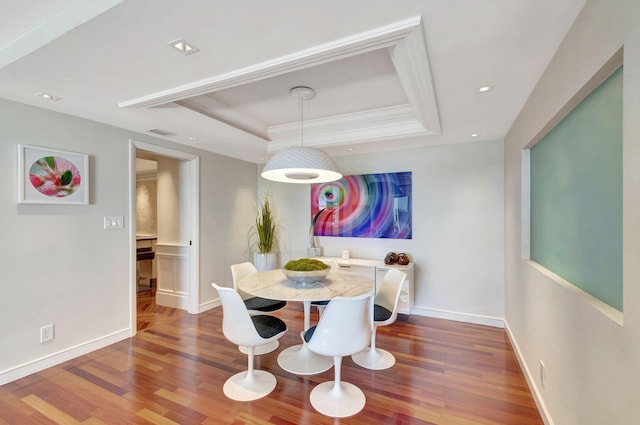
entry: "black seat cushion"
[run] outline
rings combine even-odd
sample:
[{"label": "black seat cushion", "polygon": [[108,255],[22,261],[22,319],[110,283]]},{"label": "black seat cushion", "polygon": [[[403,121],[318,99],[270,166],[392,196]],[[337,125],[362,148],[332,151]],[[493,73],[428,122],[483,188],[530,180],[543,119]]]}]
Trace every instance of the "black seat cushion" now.
[{"label": "black seat cushion", "polygon": [[308,343],[311,339],[315,331],[316,327],[317,326],[312,326],[314,327],[311,327],[305,332],[303,337],[304,341]]},{"label": "black seat cushion", "polygon": [[271,300],[269,299],[258,297],[253,297],[245,300],[244,302],[248,310],[253,310],[265,312],[270,312],[278,310],[284,308],[286,305],[286,301]]},{"label": "black seat cushion", "polygon": [[284,321],[274,316],[266,315],[256,315],[251,317],[252,321],[258,333],[261,337],[266,339],[274,336],[286,330],[286,325]]},{"label": "black seat cushion", "polygon": [[374,307],[374,321],[383,321],[387,320],[392,316],[392,312],[386,308],[382,306],[375,304]]},{"label": "black seat cushion", "polygon": [[312,300],[311,305],[322,305],[326,306],[329,302],[331,300],[323,300],[319,301],[313,301]]}]

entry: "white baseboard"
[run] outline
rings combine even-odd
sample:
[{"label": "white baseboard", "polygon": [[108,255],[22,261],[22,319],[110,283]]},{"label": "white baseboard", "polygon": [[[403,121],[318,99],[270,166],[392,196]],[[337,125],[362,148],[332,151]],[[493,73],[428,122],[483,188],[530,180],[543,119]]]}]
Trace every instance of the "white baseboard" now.
[{"label": "white baseboard", "polygon": [[495,317],[475,315],[471,314],[424,308],[415,307],[411,309],[411,314],[422,316],[438,318],[469,323],[484,325],[493,327],[504,328],[504,319]]},{"label": "white baseboard", "polygon": [[132,336],[132,329],[125,329],[111,334],[58,352],[0,372],[0,385],[6,384],[64,362],[105,347],[128,338]]},{"label": "white baseboard", "polygon": [[431,309],[419,308],[414,307],[410,313],[417,315],[471,323],[495,327],[504,328],[509,339],[514,349],[516,356],[532,394],[538,410],[545,425],[555,425],[547,409],[539,389],[534,378],[525,362],[520,349],[507,323],[504,319],[476,315]]},{"label": "white baseboard", "polygon": [[505,329],[508,337],[513,347],[518,361],[523,372],[541,417],[545,425],[555,425],[547,409],[539,389],[533,376],[525,361],[521,351],[511,331],[507,322],[505,320]]},{"label": "white baseboard", "polygon": [[200,313],[210,310],[219,306],[221,306],[221,301],[218,297],[217,299],[201,304],[198,311]]},{"label": "white baseboard", "polygon": [[182,293],[171,292],[165,291],[158,289],[156,293],[156,304],[163,306],[181,309],[187,311],[188,311],[188,300],[186,294]]}]

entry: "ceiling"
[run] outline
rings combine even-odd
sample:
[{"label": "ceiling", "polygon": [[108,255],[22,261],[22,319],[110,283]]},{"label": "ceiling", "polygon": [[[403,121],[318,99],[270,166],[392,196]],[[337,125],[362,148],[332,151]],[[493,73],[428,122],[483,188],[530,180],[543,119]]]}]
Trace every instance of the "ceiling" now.
[{"label": "ceiling", "polygon": [[[314,2],[297,0],[191,0],[182,2],[161,0],[34,0],[0,0],[0,97],[116,126],[260,164],[276,150],[298,144],[318,147],[336,156],[503,138],[586,0],[397,0],[327,0]],[[299,119],[301,112],[297,98],[288,92],[294,86],[310,86],[316,97],[304,103],[304,134],[301,142]],[[197,52],[186,55],[167,44],[181,38],[197,48]],[[44,92],[60,99],[51,101],[38,96]],[[478,88],[485,85],[493,88],[486,93],[477,93]]]}]

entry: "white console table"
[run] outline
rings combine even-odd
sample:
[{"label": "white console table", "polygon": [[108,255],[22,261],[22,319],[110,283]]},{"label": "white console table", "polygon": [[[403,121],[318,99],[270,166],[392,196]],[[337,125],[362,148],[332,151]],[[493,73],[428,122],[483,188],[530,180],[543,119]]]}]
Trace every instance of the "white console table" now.
[{"label": "white console table", "polygon": [[406,277],[403,283],[398,308],[398,313],[409,315],[414,303],[414,263],[412,262],[407,265],[387,265],[381,260],[362,259],[352,258],[346,260],[339,257],[318,257],[319,261],[324,259],[337,262],[341,269],[357,273],[368,276],[378,284],[381,282],[386,272],[391,268],[396,268],[406,273]]}]

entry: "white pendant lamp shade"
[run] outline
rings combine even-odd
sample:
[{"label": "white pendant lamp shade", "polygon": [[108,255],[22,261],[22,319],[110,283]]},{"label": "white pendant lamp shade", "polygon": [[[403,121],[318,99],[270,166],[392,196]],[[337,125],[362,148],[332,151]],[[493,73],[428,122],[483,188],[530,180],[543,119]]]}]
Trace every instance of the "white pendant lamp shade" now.
[{"label": "white pendant lamp shade", "polygon": [[327,153],[321,150],[315,148],[300,146],[294,146],[276,152],[266,164],[261,175],[264,178],[273,181],[291,183],[317,183],[328,182],[338,180],[342,177],[337,165]]},{"label": "white pendant lamp shade", "polygon": [[329,182],[337,180],[343,177],[337,165],[327,153],[319,149],[304,146],[304,135],[303,105],[305,100],[313,99],[315,92],[310,87],[299,86],[291,89],[290,93],[299,99],[300,117],[300,146],[289,147],[276,152],[265,165],[261,176],[266,179],[278,182],[306,184]]}]

